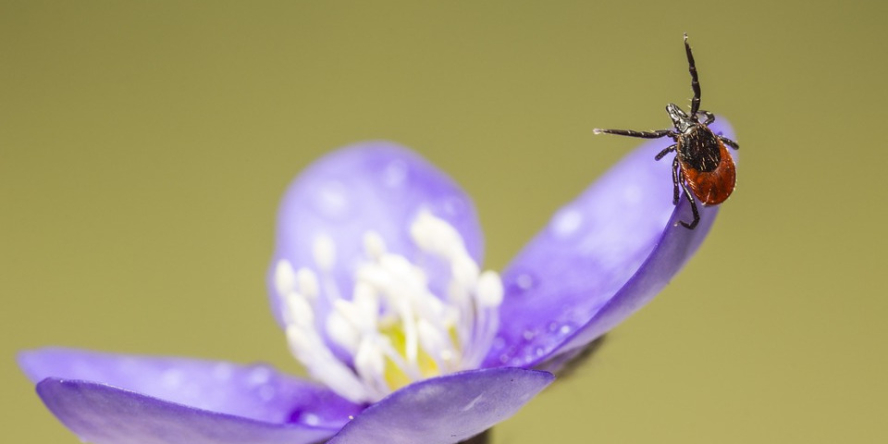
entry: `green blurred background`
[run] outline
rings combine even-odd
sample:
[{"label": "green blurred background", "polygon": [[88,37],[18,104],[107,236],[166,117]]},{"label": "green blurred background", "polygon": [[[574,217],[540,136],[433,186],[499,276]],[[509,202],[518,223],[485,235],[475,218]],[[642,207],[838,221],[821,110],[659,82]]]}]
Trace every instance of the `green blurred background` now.
[{"label": "green blurred background", "polygon": [[616,329],[592,360],[496,429],[494,443],[779,443],[888,442],[885,253],[885,128],[888,73],[886,7],[874,2],[477,2],[1,2],[0,9],[0,378],[3,382],[0,404],[4,442],[77,443],[43,406],[14,362],[16,351],[54,344],[128,353],[180,355],[245,362],[265,360],[285,370],[300,373],[268,311],[263,278],[272,247],[275,208],[288,182],[309,162],[330,150],[355,141],[384,138],[410,145],[454,177],[475,198],[487,236],[488,267],[502,268],[558,207],[574,197],[637,142],[631,139],[592,136],[592,127],[660,128],[668,125],[665,103],[687,104],[691,93],[680,35],[688,31],[699,63],[704,107],[730,119],[742,148],[738,187],[699,253],[656,301]]}]

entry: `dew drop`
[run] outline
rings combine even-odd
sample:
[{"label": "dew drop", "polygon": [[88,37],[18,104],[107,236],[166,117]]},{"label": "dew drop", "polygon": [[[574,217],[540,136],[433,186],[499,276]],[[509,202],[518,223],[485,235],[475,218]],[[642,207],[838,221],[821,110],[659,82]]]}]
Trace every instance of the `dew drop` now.
[{"label": "dew drop", "polygon": [[518,354],[518,350],[515,345],[511,345],[500,355],[499,360],[504,364],[508,363]]},{"label": "dew drop", "polygon": [[527,273],[522,273],[514,280],[519,289],[526,291],[532,288],[535,284],[534,277]]},{"label": "dew drop", "polygon": [[408,174],[408,165],[403,161],[399,159],[391,162],[383,169],[382,178],[384,185],[390,188],[396,188],[404,184]]},{"label": "dew drop", "polygon": [[575,233],[581,225],[583,221],[583,217],[580,211],[570,208],[566,208],[559,211],[553,218],[550,224],[550,229],[555,236],[559,238],[565,238],[569,237]]},{"label": "dew drop", "polygon": [[562,325],[559,329],[559,333],[566,335],[570,333],[573,329],[570,325],[566,324],[564,325]]},{"label": "dew drop", "polygon": [[321,185],[313,194],[313,203],[317,211],[322,215],[328,218],[335,219],[339,219],[346,215],[349,209],[350,202],[345,188],[343,184],[337,181],[329,181]]},{"label": "dew drop", "polygon": [[522,333],[522,337],[527,341],[531,340],[536,336],[536,332],[530,329],[526,330]]},{"label": "dew drop", "polygon": [[213,369],[212,374],[214,378],[218,381],[223,382],[230,380],[233,374],[233,369],[231,365],[224,363],[218,363]]},{"label": "dew drop", "polygon": [[316,425],[320,424],[320,418],[318,415],[311,413],[306,413],[301,419],[302,422],[309,425]]},{"label": "dew drop", "polygon": [[441,205],[444,214],[448,216],[456,216],[462,214],[466,209],[467,204],[464,198],[454,195],[445,198]]},{"label": "dew drop", "polygon": [[257,386],[268,383],[272,375],[271,371],[268,367],[262,366],[256,366],[251,370],[247,376],[247,383],[252,386]]},{"label": "dew drop", "polygon": [[544,349],[541,347],[536,347],[534,350],[534,354],[537,356],[535,357],[539,357],[543,356],[544,352]]}]

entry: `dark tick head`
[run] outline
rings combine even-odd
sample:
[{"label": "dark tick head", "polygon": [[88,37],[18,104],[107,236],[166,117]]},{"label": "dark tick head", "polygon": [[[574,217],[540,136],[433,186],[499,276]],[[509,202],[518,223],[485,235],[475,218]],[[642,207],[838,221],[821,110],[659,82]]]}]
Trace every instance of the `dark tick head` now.
[{"label": "dark tick head", "polygon": [[671,103],[666,106],[667,112],[672,120],[676,129],[682,133],[687,132],[695,123],[693,119],[692,119],[682,110],[676,105]]}]

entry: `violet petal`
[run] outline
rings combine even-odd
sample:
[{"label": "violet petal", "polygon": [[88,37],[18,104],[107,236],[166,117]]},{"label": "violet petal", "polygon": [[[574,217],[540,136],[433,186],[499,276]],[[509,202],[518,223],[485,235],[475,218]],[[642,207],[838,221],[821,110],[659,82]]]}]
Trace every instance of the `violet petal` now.
[{"label": "violet petal", "polygon": [[54,378],[48,378],[37,384],[37,392],[51,412],[68,428],[85,441],[97,444],[267,444],[307,444],[321,441],[333,433],[330,429],[314,427],[302,424],[276,424],[193,408],[98,383]]},{"label": "violet petal", "polygon": [[[384,239],[387,249],[411,259],[416,259],[417,251],[408,230],[415,216],[424,209],[449,222],[463,237],[468,253],[480,264],[483,247],[482,233],[472,201],[450,178],[418,155],[394,143],[379,141],[356,144],[329,154],[308,167],[290,186],[281,204],[278,217],[275,255],[267,278],[273,312],[281,323],[280,303],[274,287],[274,269],[278,260],[286,258],[296,270],[302,267],[317,269],[312,249],[317,239],[325,237],[335,244],[335,263],[331,275],[343,298],[351,299],[355,261],[363,256],[363,236],[367,230],[374,230]],[[326,298],[320,298],[317,317],[324,320],[327,309]],[[428,275],[434,279],[444,273],[432,272]]]},{"label": "violet petal", "polygon": [[369,407],[341,430],[328,444],[453,444],[483,432],[497,423],[510,417],[554,379],[552,373],[516,368],[494,368],[468,371],[420,381],[399,390],[377,403]]},{"label": "violet petal", "polygon": [[34,383],[45,379],[90,381],[162,400],[157,402],[175,403],[215,414],[231,415],[274,424],[301,422],[312,427],[335,431],[351,416],[359,412],[360,408],[324,388],[300,379],[284,375],[264,364],[240,365],[231,363],[167,357],[151,357],[111,354],[60,348],[49,348],[23,352],[19,355],[19,365]]},{"label": "violet petal", "polygon": [[[649,301],[660,291],[694,253],[708,232],[719,208],[699,206],[701,221],[694,231],[677,225],[679,221],[691,222],[692,218],[690,204],[683,198],[678,206],[673,206],[672,155],[656,162],[653,156],[673,142],[668,139],[658,139],[644,144],[629,154],[572,202],[557,212],[547,227],[528,244],[503,274],[506,293],[501,312],[499,339],[485,360],[485,365],[535,366],[558,354],[567,353],[584,346],[606,332]],[[712,125],[714,132],[733,138],[732,130],[726,122]]]}]

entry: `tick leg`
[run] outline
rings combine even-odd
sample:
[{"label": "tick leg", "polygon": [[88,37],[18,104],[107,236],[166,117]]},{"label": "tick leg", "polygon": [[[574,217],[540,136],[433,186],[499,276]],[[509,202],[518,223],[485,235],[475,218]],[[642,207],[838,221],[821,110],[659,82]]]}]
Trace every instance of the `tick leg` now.
[{"label": "tick leg", "polygon": [[679,201],[679,189],[681,181],[680,174],[680,166],[679,161],[677,156],[673,159],[672,172],[674,186],[673,201],[673,205],[678,205]]},{"label": "tick leg", "polygon": [[681,225],[688,229],[693,229],[699,224],[700,218],[696,202],[686,184],[685,183],[685,178],[683,172],[679,172],[679,180],[685,196],[691,205],[693,216],[693,221],[689,224],[683,221],[679,221]]},{"label": "tick leg", "polygon": [[723,136],[717,135],[716,137],[724,143],[729,146],[736,150],[739,149],[739,144],[736,142]]},{"label": "tick leg", "polygon": [[703,124],[708,126],[716,120],[715,116],[711,113],[711,112],[703,110],[699,110],[697,115],[699,121],[699,116],[702,115],[705,117],[705,122],[704,120]]},{"label": "tick leg", "polygon": [[689,224],[683,221],[679,221],[681,225],[686,228],[692,230],[699,224],[700,218],[695,200],[687,194],[688,192],[685,187],[685,192],[691,204],[693,215],[693,221]]},{"label": "tick leg", "polygon": [[699,110],[701,95],[701,91],[694,59],[691,48],[688,43],[686,32],[684,35],[684,43],[689,66],[689,70],[692,80],[691,84],[694,94],[692,101],[690,115],[695,116]]},{"label": "tick leg", "polygon": [[615,129],[593,129],[593,133],[598,134],[603,134],[601,133],[641,138],[650,139],[660,138],[668,136],[673,137],[677,135],[673,131],[668,129],[653,131],[639,131]]},{"label": "tick leg", "polygon": [[677,144],[673,144],[659,152],[655,157],[655,160],[659,161],[660,160],[666,155],[670,152],[675,151],[677,148]]}]

